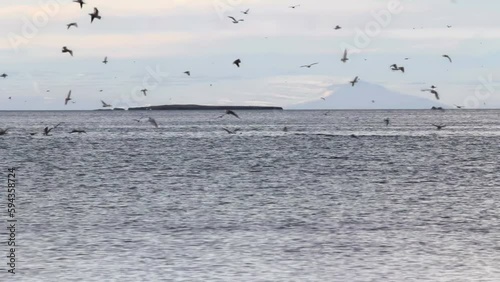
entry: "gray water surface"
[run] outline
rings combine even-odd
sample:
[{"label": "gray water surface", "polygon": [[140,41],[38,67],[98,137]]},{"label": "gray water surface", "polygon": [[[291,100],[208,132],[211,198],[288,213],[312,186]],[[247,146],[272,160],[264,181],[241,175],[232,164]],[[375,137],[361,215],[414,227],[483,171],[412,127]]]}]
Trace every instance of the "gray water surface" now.
[{"label": "gray water surface", "polygon": [[[443,112],[430,111],[240,111],[241,120],[228,116],[219,119],[220,112],[0,112],[0,128],[13,127],[8,135],[0,136],[1,170],[5,182],[8,167],[17,167],[18,262],[14,281],[420,281],[500,281],[500,111],[455,110]],[[133,121],[143,114],[154,117],[160,126],[157,130],[150,123]],[[47,137],[40,134],[45,126],[64,122]],[[241,128],[241,134],[228,135],[222,128]],[[74,128],[86,129],[87,134],[68,134]],[[449,125],[440,132],[431,123]],[[7,254],[6,242],[2,241],[2,253]],[[392,123],[387,127],[382,120],[388,117]],[[0,277],[12,279],[3,269]],[[5,267],[6,258],[3,254],[0,266]],[[8,238],[2,226],[1,238]],[[2,191],[2,207],[7,199]]]}]

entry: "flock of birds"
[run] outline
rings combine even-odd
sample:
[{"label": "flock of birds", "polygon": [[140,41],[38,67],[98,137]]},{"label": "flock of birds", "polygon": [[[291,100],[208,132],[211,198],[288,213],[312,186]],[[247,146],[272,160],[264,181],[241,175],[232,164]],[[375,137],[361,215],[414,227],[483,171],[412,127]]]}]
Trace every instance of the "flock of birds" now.
[{"label": "flock of birds", "polygon": [[[103,19],[97,7],[94,7],[93,12],[88,14],[90,18],[91,25],[97,18],[99,20]],[[433,85],[420,91],[432,93],[437,100],[441,99],[437,91],[437,87]],[[393,64],[388,67],[393,71],[401,71],[404,75],[405,71],[405,67]],[[345,49],[340,60],[341,62],[346,63],[349,61],[347,48]],[[57,125],[52,127],[45,127],[43,133],[44,135],[49,136],[51,131],[62,124]],[[74,52],[66,46],[63,46],[61,52],[74,56]],[[232,16],[228,16],[232,23],[237,24],[244,21],[244,19],[238,19]],[[66,106],[70,100],[72,102],[71,89],[63,101]],[[240,118],[236,113],[230,110],[226,110],[226,113],[220,117],[227,115],[231,115],[237,118]],[[68,30],[73,27],[78,28],[78,22],[71,22],[66,25]],[[349,82],[353,88],[360,80],[357,75],[353,80],[349,81]],[[86,3],[82,0],[73,0],[73,2],[78,4],[82,10]],[[242,63],[241,59],[237,59],[232,62],[236,67],[240,68]],[[319,64],[319,62],[300,66],[300,68],[307,68],[309,69],[314,66]],[[105,108],[110,108],[114,107],[101,99],[102,107]],[[158,127],[157,123],[153,118],[149,117],[147,119],[153,126]],[[451,63],[453,62],[450,56],[444,53],[442,57],[447,59]],[[84,130],[75,129],[69,133],[85,133]],[[5,135],[10,128],[4,129],[6,130],[0,129],[0,135]],[[224,128],[225,131],[231,134],[235,134],[238,130],[231,130]],[[432,124],[439,130],[443,129],[446,125],[438,125]],[[240,12],[246,16],[250,13],[250,9]],[[101,63],[108,64],[108,58],[106,55]],[[142,89],[143,96],[147,96],[148,89]],[[293,9],[300,7],[300,5],[293,5],[288,8]],[[342,29],[340,25],[335,25],[334,30]],[[388,119],[383,120],[387,126],[391,123]],[[191,71],[185,71],[184,74],[191,76]],[[7,74],[3,73],[0,77],[7,78]],[[135,120],[139,122],[142,121],[144,117]],[[464,107],[462,106],[454,105],[460,109]],[[321,97],[322,101],[326,99],[325,97]],[[31,133],[31,135],[35,135],[37,133]],[[284,131],[288,130],[285,126]],[[449,24],[447,27],[452,28]],[[376,101],[372,100],[373,104]],[[405,58],[407,61],[409,58]]]}]

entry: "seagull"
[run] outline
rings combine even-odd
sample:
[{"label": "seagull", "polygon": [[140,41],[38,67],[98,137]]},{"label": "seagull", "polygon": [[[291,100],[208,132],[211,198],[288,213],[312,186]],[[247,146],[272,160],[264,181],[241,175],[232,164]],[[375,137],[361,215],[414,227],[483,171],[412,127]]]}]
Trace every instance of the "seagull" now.
[{"label": "seagull", "polygon": [[106,108],[107,107],[112,107],[112,105],[108,104],[102,100],[101,99],[102,107]]},{"label": "seagull", "polygon": [[221,128],[224,130],[229,134],[236,134],[236,132],[240,130],[239,128],[232,130],[232,131],[226,128]]},{"label": "seagull", "polygon": [[351,134],[350,137],[358,139],[360,138],[354,134]]},{"label": "seagull", "polygon": [[459,109],[461,109],[465,107],[463,106],[455,105],[454,103],[455,107]]},{"label": "seagull", "polygon": [[52,130],[56,128],[62,124],[63,123],[60,123],[55,126],[51,128],[47,127],[44,128],[44,134],[45,136],[49,136],[49,134],[51,131]]},{"label": "seagull", "polygon": [[148,96],[146,95],[148,90],[146,89],[142,89],[141,92],[143,92],[144,96]]},{"label": "seagull", "polygon": [[78,28],[78,24],[76,22],[72,22],[72,23],[67,24],[67,29],[71,29],[69,28],[73,26],[77,28]]},{"label": "seagull", "polygon": [[437,128],[437,130],[441,130],[443,128],[447,126],[445,125],[439,125],[431,124]]},{"label": "seagull", "polygon": [[439,100],[440,98],[439,99],[439,94],[436,90],[432,89],[422,89],[423,92],[427,91],[430,92],[435,95],[436,99]]},{"label": "seagull", "polygon": [[357,75],[354,79],[355,80],[353,80],[348,83],[352,83],[351,84],[353,88],[355,84],[359,82],[359,79]]},{"label": "seagull", "polygon": [[326,98],[325,97],[321,97],[322,100],[326,101]]},{"label": "seagull", "polygon": [[102,62],[102,63],[107,64],[108,62],[108,57],[106,56]]},{"label": "seagull", "polygon": [[248,15],[248,14],[250,10],[251,9],[248,9],[245,11],[240,12],[246,15]]},{"label": "seagull", "polygon": [[65,99],[65,105],[67,105],[68,101],[72,100],[71,99],[71,90],[70,90],[66,98]]},{"label": "seagull", "polygon": [[242,60],[238,59],[234,61],[233,64],[234,64],[238,67],[240,67],[241,61]]},{"label": "seagull", "polygon": [[158,125],[154,118],[149,117],[148,119],[148,123],[149,122],[157,128],[158,128]]},{"label": "seagull", "polygon": [[8,99],[11,100],[11,97],[9,95]]},{"label": "seagull", "polygon": [[433,85],[429,88],[434,89],[438,88],[437,87]]},{"label": "seagull", "polygon": [[342,28],[341,26],[337,25],[333,28],[336,30],[338,30]]},{"label": "seagull", "polygon": [[239,119],[241,118],[236,114],[236,113],[231,110],[226,110],[225,114],[222,115],[218,118],[221,118],[225,116],[226,115],[232,115]]},{"label": "seagull", "polygon": [[397,64],[394,64],[390,66],[391,70],[396,71],[402,71],[403,74],[405,72],[405,68],[403,67],[398,67]]},{"label": "seagull", "polygon": [[72,57],[73,55],[73,51],[69,49],[65,46],[63,46],[62,49],[62,53],[69,53]]},{"label": "seagull", "polygon": [[446,55],[443,55],[441,56],[447,58],[450,62],[451,63],[452,63],[452,59],[449,57],[451,56],[449,56],[445,54]]},{"label": "seagull", "polygon": [[235,25],[236,24],[240,22],[244,21],[244,19],[241,19],[237,20],[233,17],[232,16],[228,16],[228,18],[232,19],[232,21]]},{"label": "seagull", "polygon": [[343,54],[343,56],[341,60],[343,63],[347,63],[345,62],[350,59],[347,58],[347,50],[346,48]]},{"label": "seagull", "polygon": [[6,135],[7,133],[7,131],[11,128],[1,129],[0,127],[0,137],[2,135]]},{"label": "seagull", "polygon": [[4,78],[5,79],[8,75],[6,73],[2,73],[4,74],[0,75],[0,77]]},{"label": "seagull", "polygon": [[320,64],[318,63],[312,63],[314,64],[304,65],[300,66],[300,68],[301,68],[305,67],[310,68],[314,65]]},{"label": "seagull", "polygon": [[294,9],[298,7],[300,7],[300,3],[299,5],[289,6],[289,8]]},{"label": "seagull", "polygon": [[84,130],[73,129],[70,133],[69,131],[70,134],[75,133],[80,133],[78,134],[85,133],[86,135],[86,131]]},{"label": "seagull", "polygon": [[447,25],[448,29],[449,28],[453,27],[451,25]]},{"label": "seagull", "polygon": [[101,20],[101,16],[99,15],[99,11],[98,9],[94,7],[94,11],[93,13],[89,13],[89,14],[91,17],[91,23],[93,23],[93,20],[96,18],[100,20]]},{"label": "seagull", "polygon": [[83,5],[86,3],[82,0],[75,0],[72,2],[79,3],[82,10],[83,6]]},{"label": "seagull", "polygon": [[185,71],[184,74],[185,74],[189,76],[190,76],[190,71]]},{"label": "seagull", "polygon": [[384,121],[387,127],[390,123],[390,119],[389,118],[385,118],[387,119],[384,119]]}]

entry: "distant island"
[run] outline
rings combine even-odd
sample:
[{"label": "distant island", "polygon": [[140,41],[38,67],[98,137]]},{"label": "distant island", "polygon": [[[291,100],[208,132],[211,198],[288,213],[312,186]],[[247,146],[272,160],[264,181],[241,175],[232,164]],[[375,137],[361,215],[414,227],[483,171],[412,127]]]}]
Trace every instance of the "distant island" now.
[{"label": "distant island", "polygon": [[127,109],[133,111],[150,110],[283,110],[282,107],[258,106],[218,106],[198,105],[189,104],[185,105],[162,105],[156,106],[140,107],[136,107]]}]

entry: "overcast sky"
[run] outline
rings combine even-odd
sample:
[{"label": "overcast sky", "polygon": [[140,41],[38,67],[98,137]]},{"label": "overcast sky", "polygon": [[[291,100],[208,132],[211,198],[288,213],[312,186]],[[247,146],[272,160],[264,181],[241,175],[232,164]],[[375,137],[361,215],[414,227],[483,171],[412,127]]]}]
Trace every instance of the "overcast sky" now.
[{"label": "overcast sky", "polygon": [[[99,108],[101,99],[115,106],[127,107],[176,103],[259,105],[287,106],[320,98],[334,85],[343,86],[356,75],[363,81],[381,85],[397,92],[433,99],[431,94],[419,91],[433,84],[438,87],[443,103],[482,107],[500,107],[500,84],[496,83],[500,75],[500,2],[492,0],[473,1],[469,0],[358,0],[354,1],[318,0],[297,1],[281,0],[88,0],[82,9],[70,0],[20,0],[0,2],[0,45],[1,59],[0,72],[9,76],[0,80],[0,110],[57,109],[77,110]],[[90,13],[95,6],[99,9],[103,19],[90,24]],[[394,63],[405,66],[405,74],[390,71],[388,66]],[[340,60],[344,48],[350,49],[350,59],[345,65]],[[64,97],[70,89],[75,102],[64,106]],[[63,45],[74,51],[74,57],[60,52]],[[80,27],[67,30],[66,23],[77,22]],[[233,16],[244,21],[234,25],[227,16]],[[241,69],[231,64],[236,58],[242,59]],[[298,66],[315,62],[320,64],[309,69]],[[147,98],[139,90],[144,88],[150,89]],[[454,63],[449,63],[442,54],[449,54]],[[110,62],[106,65],[101,62],[106,55]],[[333,30],[334,25],[342,25],[342,30]],[[192,72],[190,78],[182,73],[188,70]],[[240,12],[250,8],[248,16]],[[299,3],[296,9],[288,8]]]}]

